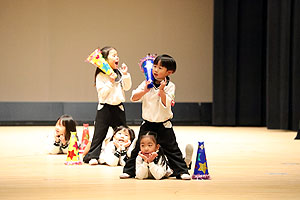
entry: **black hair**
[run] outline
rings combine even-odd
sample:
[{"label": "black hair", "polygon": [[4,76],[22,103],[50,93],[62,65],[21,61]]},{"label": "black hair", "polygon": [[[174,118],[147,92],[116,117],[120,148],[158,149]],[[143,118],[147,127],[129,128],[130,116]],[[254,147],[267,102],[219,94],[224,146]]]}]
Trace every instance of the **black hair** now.
[{"label": "black hair", "polygon": [[[116,50],[115,48],[110,46],[105,46],[107,47],[102,47],[104,48],[100,49],[100,51],[104,59],[107,60],[108,56],[110,51],[114,49]],[[104,73],[101,69],[97,67],[95,73],[95,75],[94,82],[96,86],[96,79],[97,75],[101,72],[102,73]]]},{"label": "black hair", "polygon": [[[162,147],[160,146],[159,150],[158,151],[158,156],[154,159],[154,163],[157,164],[160,158],[162,158],[162,165],[165,165],[166,163],[166,169],[169,164],[167,160]],[[157,139],[157,133],[152,131],[149,131],[147,132],[140,137],[140,141],[144,138],[149,137],[156,145],[158,144]]]},{"label": "black hair", "polygon": [[74,119],[69,115],[65,114],[61,116],[56,120],[61,122],[59,123],[64,126],[66,131],[65,134],[65,140],[68,141],[70,140],[71,132],[77,132],[76,129],[76,123]]},{"label": "black hair", "polygon": [[162,54],[162,55],[157,56],[154,61],[154,65],[157,65],[159,62],[160,60],[160,65],[167,68],[167,70],[171,70],[174,73],[176,70],[176,62],[173,57],[170,56],[166,54]]},{"label": "black hair", "polygon": [[113,136],[119,131],[123,129],[127,129],[130,136],[130,140],[132,143],[135,138],[135,135],[134,130],[128,127],[122,126],[118,126],[118,127],[114,129],[114,132],[112,137],[111,140],[113,140]]}]

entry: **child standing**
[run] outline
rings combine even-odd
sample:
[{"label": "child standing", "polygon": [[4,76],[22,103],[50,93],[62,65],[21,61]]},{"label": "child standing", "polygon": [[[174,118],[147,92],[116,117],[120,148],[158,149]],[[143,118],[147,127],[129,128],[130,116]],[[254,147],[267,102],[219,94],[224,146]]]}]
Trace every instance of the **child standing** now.
[{"label": "child standing", "polygon": [[156,178],[154,179],[158,180],[164,177],[167,177],[172,174],[172,170],[169,168],[167,159],[162,149],[158,143],[157,145],[157,134],[154,132],[150,131],[140,137],[140,151],[137,158],[136,159],[136,177],[139,179],[152,178]]},{"label": "child standing", "polygon": [[97,68],[95,74],[95,83],[98,95],[98,105],[94,133],[90,149],[88,153],[84,156],[83,161],[92,165],[98,164],[98,161],[101,149],[102,143],[105,138],[110,126],[114,129],[121,125],[126,126],[126,121],[125,112],[123,104],[125,101],[125,96],[124,91],[128,91],[131,87],[131,77],[125,64],[123,64],[120,70],[118,69],[119,59],[118,54],[115,48],[111,47],[105,47],[101,49],[101,53],[103,57],[114,71],[115,75],[117,75],[117,78],[113,78],[116,76],[109,76],[104,73],[101,69]]},{"label": "child standing", "polygon": [[53,145],[51,145],[49,152],[51,154],[66,154],[68,151],[68,147],[71,134],[71,132],[76,132],[76,124],[72,117],[69,115],[63,115],[58,118],[55,126],[54,141]]},{"label": "child standing", "polygon": [[115,129],[113,135],[109,142],[105,145],[104,150],[101,152],[99,160],[100,164],[106,164],[110,166],[115,166],[119,165],[124,166],[126,161],[130,156],[131,155],[132,147],[134,146],[133,142],[135,138],[135,135],[133,130],[129,128],[123,126],[119,126],[116,130]]},{"label": "child standing", "polygon": [[132,92],[131,101],[142,101],[142,114],[143,122],[140,128],[139,135],[135,148],[132,152],[131,159],[130,157],[123,169],[123,174],[120,175],[120,178],[129,178],[135,176],[135,161],[140,149],[140,137],[149,131],[157,132],[157,138],[158,142],[164,150],[166,156],[173,171],[173,174],[179,179],[190,180],[191,178],[188,172],[188,169],[184,160],[181,152],[176,141],[176,138],[172,126],[171,120],[173,115],[171,107],[174,103],[175,91],[175,86],[168,77],[176,71],[176,61],[170,56],[165,54],[156,57],[154,61],[152,71],[154,78],[154,87],[149,89],[148,86],[151,81],[144,81],[139,85],[137,89]]}]

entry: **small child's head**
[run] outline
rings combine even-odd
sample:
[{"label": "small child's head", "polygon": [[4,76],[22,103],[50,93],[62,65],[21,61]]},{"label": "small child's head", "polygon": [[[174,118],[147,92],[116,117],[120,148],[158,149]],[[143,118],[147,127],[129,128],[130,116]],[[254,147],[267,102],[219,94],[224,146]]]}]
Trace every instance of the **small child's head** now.
[{"label": "small child's head", "polygon": [[150,131],[143,135],[141,136],[140,141],[140,149],[142,153],[142,154],[147,155],[151,153],[155,152],[159,149],[160,145],[158,144],[157,143],[157,134],[154,132]]},{"label": "small child's head", "polygon": [[[112,69],[118,69],[119,59],[117,51],[114,47],[109,46],[105,46],[107,47],[104,47],[100,50],[103,57],[108,63]],[[100,72],[104,73],[101,69],[97,67],[95,73],[95,79],[96,81],[96,77]]]},{"label": "small child's head", "polygon": [[115,141],[117,141],[125,144],[129,142],[129,140],[132,144],[132,142],[135,138],[135,135],[133,130],[127,127],[123,126],[118,126],[120,127],[117,127],[114,131],[112,139]]},{"label": "small child's head", "polygon": [[57,120],[55,127],[56,135],[59,136],[64,135],[66,141],[68,141],[70,140],[71,132],[76,132],[76,123],[70,115],[61,115]]},{"label": "small child's head", "polygon": [[114,47],[109,46],[105,46],[107,47],[104,47],[100,50],[103,57],[108,63],[111,67],[113,69],[118,69],[119,59],[117,51]]},{"label": "small child's head", "polygon": [[164,54],[156,57],[153,64],[153,75],[156,80],[164,80],[165,78],[166,77],[174,73],[175,73],[176,69],[176,61],[170,56],[166,54]]}]

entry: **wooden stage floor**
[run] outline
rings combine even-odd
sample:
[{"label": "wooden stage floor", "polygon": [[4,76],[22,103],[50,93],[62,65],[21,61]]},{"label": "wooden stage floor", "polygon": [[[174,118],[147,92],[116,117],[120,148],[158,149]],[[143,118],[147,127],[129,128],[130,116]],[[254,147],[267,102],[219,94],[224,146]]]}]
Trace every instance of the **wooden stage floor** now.
[{"label": "wooden stage floor", "polygon": [[[263,127],[256,128],[244,127],[207,127],[201,126],[193,127],[175,126],[174,128],[179,145],[183,152],[186,144],[191,143],[194,147],[193,161],[196,159],[197,141],[204,141],[209,173],[212,180],[195,180],[185,181],[172,178],[161,180],[146,180],[128,179],[122,180],[118,178],[122,171],[122,167],[111,167],[102,165],[92,166],[85,164],[78,166],[65,166],[66,155],[50,155],[46,153],[47,135],[52,134],[54,127],[40,126],[17,126],[13,127],[0,127],[0,199],[6,200],[13,199],[28,199],[32,200],[37,199],[101,199],[105,200],[116,199],[141,199],[145,200],[162,199],[168,200],[201,199],[300,199],[300,140],[294,140],[296,132],[277,130],[268,130]],[[78,134],[82,133],[82,127],[78,126]],[[131,127],[137,132],[140,127]],[[89,130],[93,132],[93,126]],[[193,168],[189,173],[193,174]]]}]

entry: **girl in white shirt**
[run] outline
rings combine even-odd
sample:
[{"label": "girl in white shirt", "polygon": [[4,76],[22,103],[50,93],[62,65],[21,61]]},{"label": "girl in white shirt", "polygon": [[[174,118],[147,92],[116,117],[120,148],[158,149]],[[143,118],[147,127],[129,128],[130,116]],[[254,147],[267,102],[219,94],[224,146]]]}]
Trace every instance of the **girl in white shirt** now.
[{"label": "girl in white shirt", "polygon": [[114,73],[110,76],[106,75],[100,68],[96,68],[95,77],[95,83],[98,95],[98,104],[94,133],[90,149],[88,153],[84,156],[83,161],[92,165],[98,165],[99,156],[101,151],[102,143],[106,137],[109,127],[116,128],[119,126],[126,126],[126,119],[125,112],[123,104],[125,101],[125,96],[124,91],[128,91],[131,87],[132,83],[130,74],[128,72],[128,67],[123,63],[120,69],[118,67],[119,61],[119,57],[117,52],[115,48],[111,47],[105,47],[100,50],[103,57],[114,71]]},{"label": "girl in white shirt", "polygon": [[61,115],[57,120],[55,127],[55,131],[53,136],[54,142],[52,139],[52,144],[50,147],[49,153],[52,154],[66,154],[68,151],[68,147],[71,134],[71,132],[76,132],[76,123],[70,115]]},{"label": "girl in white shirt", "polygon": [[121,126],[114,130],[114,131],[113,135],[110,140],[105,146],[103,150],[100,155],[99,163],[102,164],[106,164],[110,166],[117,166],[119,165],[124,166],[127,159],[130,157],[132,149],[134,148],[134,144],[133,142],[135,138],[135,135],[133,130],[129,128],[122,126]]},{"label": "girl in white shirt", "polygon": [[140,141],[140,151],[136,159],[136,178],[141,179],[151,178],[155,178],[157,180],[161,179],[164,177],[169,177],[172,173],[172,171],[169,166],[168,163],[167,159],[163,152],[163,150],[157,142],[157,134],[154,132],[149,131],[144,135],[141,136]]}]

